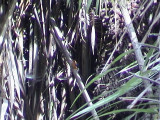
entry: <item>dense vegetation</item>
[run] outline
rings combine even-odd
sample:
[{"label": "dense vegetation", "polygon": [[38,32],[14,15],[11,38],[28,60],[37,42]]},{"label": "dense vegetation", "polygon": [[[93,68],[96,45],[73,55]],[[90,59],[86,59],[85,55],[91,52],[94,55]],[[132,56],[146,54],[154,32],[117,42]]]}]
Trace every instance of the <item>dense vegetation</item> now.
[{"label": "dense vegetation", "polygon": [[157,0],[31,0],[0,0],[0,114],[1,120],[19,119],[34,120],[40,120],[87,119],[108,119],[119,120],[123,119],[128,120],[155,120],[160,119],[160,80],[160,67],[159,63],[160,57],[160,2]]}]

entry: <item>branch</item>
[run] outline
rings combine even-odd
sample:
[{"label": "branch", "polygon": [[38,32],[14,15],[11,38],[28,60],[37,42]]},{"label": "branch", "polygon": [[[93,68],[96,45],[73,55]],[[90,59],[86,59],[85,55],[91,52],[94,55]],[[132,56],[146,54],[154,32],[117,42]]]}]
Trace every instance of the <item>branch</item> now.
[{"label": "branch", "polygon": [[[135,54],[139,67],[140,71],[143,72],[144,72],[144,68],[143,70],[144,64],[144,60],[141,50],[141,46],[138,41],[138,38],[137,38],[135,30],[132,23],[131,19],[129,15],[129,13],[125,5],[126,5],[124,0],[120,0],[119,3],[120,8],[125,21],[126,26],[128,31],[129,36],[131,40]],[[146,89],[147,87],[148,86],[151,84],[147,81],[144,81],[145,87]],[[151,94],[152,89],[150,89],[149,91]]]},{"label": "branch", "polygon": [[[76,81],[79,87],[80,91],[83,91],[83,93],[82,93],[85,99],[88,104],[88,106],[92,106],[93,104],[91,101],[90,97],[84,86],[84,85],[80,76],[78,73],[77,69],[75,69],[75,67],[73,65],[73,59],[72,61],[71,56],[68,50],[67,51],[67,47],[63,45],[62,41],[64,40],[63,36],[61,32],[56,25],[54,18],[49,19],[51,20],[51,24],[53,28],[51,31],[52,34],[55,35],[55,40],[58,46],[61,50],[65,57],[67,61],[70,66],[74,76],[76,79]],[[95,120],[99,120],[96,110],[93,110],[91,111],[93,116]]]},{"label": "branch", "polygon": [[130,109],[132,109],[135,105],[146,93],[149,89],[151,89],[152,84],[149,85],[149,86],[145,88],[146,89],[142,91],[134,100],[127,108]]},{"label": "branch", "polygon": [[[146,98],[142,98],[138,100],[141,101],[150,101],[154,103],[160,103],[159,101],[155,99]],[[119,99],[123,101],[131,101],[135,100],[135,97],[120,97]]]},{"label": "branch", "polygon": [[127,9],[124,5],[123,0],[122,0],[120,1],[119,2],[120,8],[125,21],[125,22],[128,32],[130,38],[133,46],[133,48],[135,52],[136,57],[140,70],[142,70],[144,63],[144,61],[142,53],[140,47],[141,47],[138,42],[138,38],[137,38],[135,30],[132,23],[131,19],[129,15],[129,13]]},{"label": "branch", "polygon": [[[119,0],[118,3],[119,1],[119,5],[124,19],[126,27],[127,27],[128,33],[132,43],[135,54],[139,67],[140,71],[143,72],[146,70],[142,67],[144,67],[144,60],[141,50],[141,46],[138,41],[138,38],[137,38],[135,30],[133,26],[132,21],[129,15],[129,13],[126,7],[125,0]],[[145,90],[132,102],[130,106],[128,106],[128,108],[132,108],[137,102],[140,98],[141,99],[143,95],[147,92],[151,94],[152,93],[152,89],[151,86],[152,86],[149,81],[142,81],[144,82]]]},{"label": "branch", "polygon": [[140,79],[145,80],[152,82],[153,83],[158,83],[156,84],[160,85],[160,82],[156,81],[155,81],[152,79],[138,75],[137,75],[133,73],[129,72],[129,73],[138,78],[142,78]]}]

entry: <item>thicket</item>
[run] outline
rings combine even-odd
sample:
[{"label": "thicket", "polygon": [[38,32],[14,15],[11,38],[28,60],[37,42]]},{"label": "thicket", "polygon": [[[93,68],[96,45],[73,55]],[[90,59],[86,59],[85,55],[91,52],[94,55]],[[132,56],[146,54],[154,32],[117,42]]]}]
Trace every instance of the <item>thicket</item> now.
[{"label": "thicket", "polygon": [[93,119],[108,119],[119,120],[123,119],[128,120],[132,119],[139,120],[155,120],[160,119],[160,73],[159,75],[160,67],[159,63],[160,59],[160,2],[157,0],[31,0],[0,0],[0,120],[6,120],[15,119],[38,120],[42,119],[46,120]]}]

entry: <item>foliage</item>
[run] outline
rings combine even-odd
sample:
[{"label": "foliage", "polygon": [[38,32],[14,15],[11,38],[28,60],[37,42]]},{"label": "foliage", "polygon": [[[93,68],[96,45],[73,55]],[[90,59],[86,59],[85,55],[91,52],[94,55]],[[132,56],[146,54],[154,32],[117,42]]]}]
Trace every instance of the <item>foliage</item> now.
[{"label": "foliage", "polygon": [[134,119],[138,118],[143,119],[160,119],[159,114],[159,83],[159,75],[160,67],[159,63],[160,57],[159,52],[160,42],[160,31],[159,27],[160,23],[160,2],[156,0],[78,0],[13,0],[0,0],[0,66],[0,120],[9,119],[25,119],[29,120],[42,119],[53,120],[74,119]]}]

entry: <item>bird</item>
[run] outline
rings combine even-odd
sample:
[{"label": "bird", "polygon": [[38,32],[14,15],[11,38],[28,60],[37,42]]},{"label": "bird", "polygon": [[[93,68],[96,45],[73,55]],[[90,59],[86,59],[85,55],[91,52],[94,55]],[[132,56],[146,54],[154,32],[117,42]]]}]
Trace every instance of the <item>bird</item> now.
[{"label": "bird", "polygon": [[72,64],[72,68],[77,70],[78,68],[77,69],[77,64],[76,60],[73,60],[71,66]]}]

